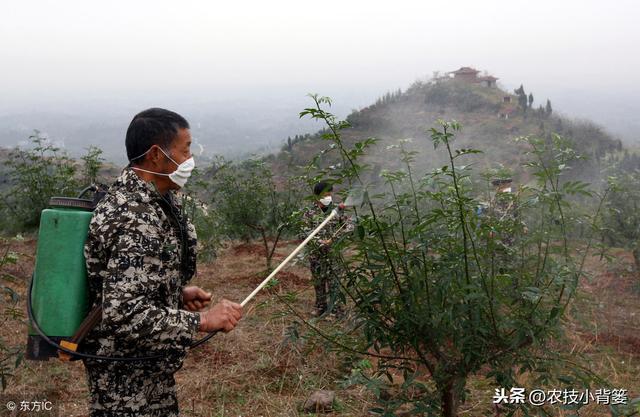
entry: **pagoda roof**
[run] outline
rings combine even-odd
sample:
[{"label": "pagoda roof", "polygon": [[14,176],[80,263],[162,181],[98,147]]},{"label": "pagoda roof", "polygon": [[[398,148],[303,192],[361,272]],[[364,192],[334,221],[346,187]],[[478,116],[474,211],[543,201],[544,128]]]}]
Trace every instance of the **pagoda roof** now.
[{"label": "pagoda roof", "polygon": [[462,67],[459,69],[450,73],[455,74],[476,74],[480,72],[480,71],[473,69],[475,68],[467,67]]}]

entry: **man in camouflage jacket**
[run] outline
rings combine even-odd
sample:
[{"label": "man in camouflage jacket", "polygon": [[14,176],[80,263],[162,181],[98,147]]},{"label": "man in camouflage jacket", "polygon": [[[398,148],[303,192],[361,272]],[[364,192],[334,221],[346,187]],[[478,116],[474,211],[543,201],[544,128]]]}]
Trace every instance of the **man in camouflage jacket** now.
[{"label": "man in camouflage jacket", "polygon": [[[516,196],[512,190],[512,178],[496,178],[492,180],[492,184],[495,188],[495,192],[492,200],[490,204],[489,214],[493,217],[493,221],[504,224],[507,230],[515,228],[516,224],[520,222]],[[507,246],[513,246],[515,239],[515,235],[511,232],[503,231],[500,236],[503,244]]]},{"label": "man in camouflage jacket", "polygon": [[211,295],[197,287],[185,287],[196,272],[196,230],[182,213],[174,191],[186,182],[168,173],[180,170],[184,175],[188,170],[183,168],[191,156],[189,147],[191,142],[188,123],[181,116],[163,109],[150,109],[135,116],[127,132],[127,151],[130,162],[95,209],[90,225],[85,250],[89,289],[90,306],[102,306],[102,320],[87,336],[81,345],[85,353],[113,357],[134,357],[163,355],[161,359],[129,362],[84,359],[91,396],[91,417],[104,416],[179,416],[174,375],[182,366],[188,346],[195,341],[198,331],[232,330],[241,317],[241,306],[224,300],[205,312],[198,312],[209,303]]},{"label": "man in camouflage jacket", "polygon": [[[332,252],[332,244],[345,232],[350,230],[350,226],[345,224],[346,220],[344,216],[338,215],[331,220],[307,245],[306,252],[308,258],[316,296],[315,303],[315,314],[319,316],[327,312],[342,313],[342,300],[340,294],[340,278],[345,274],[341,259]],[[314,188],[314,193],[317,199],[314,204],[303,211],[300,238],[304,239],[327,217],[335,206],[332,200],[332,186],[326,182],[319,182]],[[333,311],[328,311],[331,306]]]}]

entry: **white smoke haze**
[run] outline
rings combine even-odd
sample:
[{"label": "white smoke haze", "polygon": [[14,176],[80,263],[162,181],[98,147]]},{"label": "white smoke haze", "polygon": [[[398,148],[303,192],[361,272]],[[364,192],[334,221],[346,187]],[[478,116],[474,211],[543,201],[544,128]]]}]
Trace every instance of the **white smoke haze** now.
[{"label": "white smoke haze", "polygon": [[134,113],[152,106],[166,107],[186,115],[206,152],[246,152],[265,147],[276,148],[289,136],[315,130],[318,125],[297,119],[297,112],[310,103],[305,94],[314,91],[334,98],[338,115],[344,117],[353,109],[368,105],[385,92],[409,86],[413,81],[431,76],[434,71],[450,71],[466,65],[491,72],[509,91],[521,84],[535,95],[536,105],[551,99],[554,109],[570,116],[592,119],[629,142],[640,140],[639,104],[640,56],[635,52],[640,42],[639,3],[628,0],[611,2],[578,0],[525,2],[504,1],[394,2],[341,2],[332,0],[316,3],[289,1],[272,2],[140,1],[89,2],[69,0],[63,2],[26,0],[0,3],[0,146],[13,146],[38,127],[73,150],[93,144],[107,147],[111,158],[124,143],[124,131]]}]

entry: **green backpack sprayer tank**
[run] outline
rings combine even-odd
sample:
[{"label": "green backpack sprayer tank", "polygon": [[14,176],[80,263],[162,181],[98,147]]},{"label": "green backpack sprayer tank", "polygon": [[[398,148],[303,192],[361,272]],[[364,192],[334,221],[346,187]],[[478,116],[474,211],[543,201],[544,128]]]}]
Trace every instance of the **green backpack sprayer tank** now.
[{"label": "green backpack sprayer tank", "polygon": [[[32,281],[30,304],[33,316],[40,330],[52,340],[58,343],[71,339],[87,315],[87,284],[85,260],[83,250],[93,210],[97,201],[75,198],[54,197],[49,202],[50,208],[42,210],[38,237],[35,267]],[[50,357],[58,357],[58,351],[37,332],[32,323],[29,328],[26,357],[33,360],[46,360]]]}]

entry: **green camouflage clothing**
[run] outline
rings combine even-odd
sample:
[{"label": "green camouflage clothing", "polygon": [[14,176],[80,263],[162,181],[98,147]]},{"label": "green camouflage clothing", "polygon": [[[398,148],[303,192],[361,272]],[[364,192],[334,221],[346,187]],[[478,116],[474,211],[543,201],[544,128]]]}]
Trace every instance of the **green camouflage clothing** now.
[{"label": "green camouflage clothing", "polygon": [[[490,213],[496,222],[505,225],[510,229],[514,228],[516,224],[519,220],[519,216],[516,198],[514,194],[507,192],[497,192],[492,200]],[[515,239],[514,233],[504,232],[500,236],[503,243],[508,246],[513,246]]]},{"label": "green camouflage clothing", "polygon": [[[330,221],[306,246],[306,252],[309,262],[316,295],[315,306],[319,313],[324,313],[332,301],[336,306],[336,310],[340,312],[340,277],[344,275],[344,271],[341,260],[332,252],[331,244],[321,244],[320,241],[332,239],[334,242],[343,233],[349,230],[349,225],[341,228],[348,219],[339,214]],[[326,212],[314,204],[303,211],[300,238],[304,239],[330,214],[334,206],[330,206]]]},{"label": "green camouflage clothing", "polygon": [[489,238],[494,250],[492,259],[493,265],[498,265],[497,272],[511,277],[511,285],[514,292],[518,292],[519,284],[519,274],[517,271],[519,267],[514,261],[516,259],[514,251],[518,250],[517,243],[520,231],[524,231],[526,228],[520,217],[517,195],[509,192],[496,192],[490,202],[486,211],[483,215],[488,223],[494,231],[490,232]]},{"label": "green camouflage clothing", "polygon": [[199,313],[185,311],[182,299],[182,288],[192,279],[196,269],[196,235],[194,226],[180,214],[180,207],[172,191],[165,196],[171,205],[160,195],[153,184],[142,181],[129,166],[122,173],[95,209],[89,228],[85,249],[90,306],[102,305],[102,321],[90,332],[82,343],[81,350],[87,353],[109,356],[143,356],[166,354],[164,358],[152,361],[116,362],[84,360],[91,394],[91,416],[179,416],[175,386],[174,373],[181,368],[189,345],[195,340],[200,323]]}]

